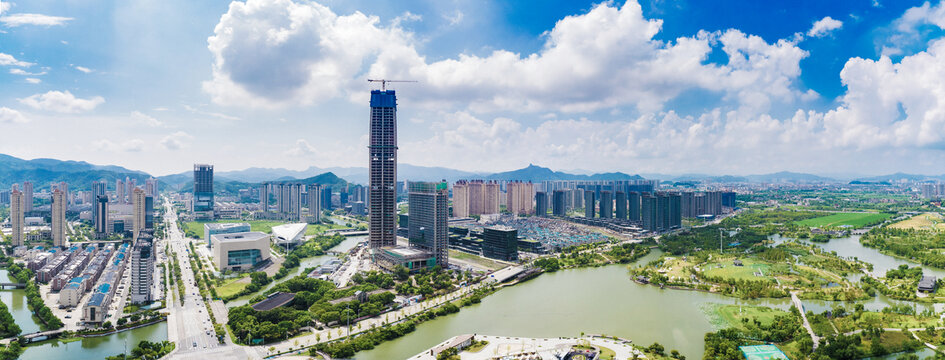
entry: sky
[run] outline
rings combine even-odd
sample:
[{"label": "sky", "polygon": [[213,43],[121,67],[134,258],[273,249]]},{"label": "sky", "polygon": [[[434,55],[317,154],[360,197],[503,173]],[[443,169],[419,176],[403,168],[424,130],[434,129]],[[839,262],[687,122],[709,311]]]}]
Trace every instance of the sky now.
[{"label": "sky", "polygon": [[248,168],[367,167],[368,93],[378,87],[367,78],[417,80],[389,86],[398,92],[399,162],[489,173],[535,165],[586,172],[746,174],[792,171],[832,175],[874,175],[898,172],[944,174],[945,165],[945,2],[873,0],[824,1],[640,0],[597,2],[566,1],[342,0],[151,1],[137,0],[0,0],[0,153],[28,159],[52,158],[122,166],[158,175],[185,172],[195,163],[214,163],[218,172]]}]

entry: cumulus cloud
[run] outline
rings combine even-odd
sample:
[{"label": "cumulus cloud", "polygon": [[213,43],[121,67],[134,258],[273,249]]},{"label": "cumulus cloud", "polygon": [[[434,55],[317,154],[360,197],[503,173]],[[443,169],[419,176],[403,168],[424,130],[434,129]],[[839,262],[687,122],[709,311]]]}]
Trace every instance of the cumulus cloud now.
[{"label": "cumulus cloud", "polygon": [[110,140],[104,139],[97,140],[92,143],[95,148],[99,150],[112,152],[116,151],[131,152],[141,152],[144,147],[144,141],[136,138],[117,143]]},{"label": "cumulus cloud", "polygon": [[4,2],[0,2],[0,14],[2,14],[7,11],[12,7],[12,3],[11,3],[8,1]]},{"label": "cumulus cloud", "polygon": [[186,147],[186,141],[192,139],[192,136],[182,131],[178,131],[163,138],[160,143],[165,149],[172,150],[178,150]]},{"label": "cumulus cloud", "polygon": [[285,152],[286,155],[298,157],[305,157],[313,155],[317,153],[316,148],[310,144],[307,140],[302,139],[298,139],[293,145],[288,148]]},{"label": "cumulus cloud", "polygon": [[20,112],[6,107],[0,107],[0,124],[7,123],[24,123],[29,122],[29,119]]},{"label": "cumulus cloud", "polygon": [[35,78],[25,78],[24,80],[29,83],[32,84],[37,84],[41,83],[41,79]]},{"label": "cumulus cloud", "polygon": [[74,19],[69,17],[52,16],[40,14],[21,13],[19,14],[13,14],[0,17],[0,21],[9,27],[15,27],[27,25],[54,26],[59,26],[63,25],[67,22]]},{"label": "cumulus cloud", "polygon": [[82,66],[74,66],[75,69],[79,71],[87,74],[92,72],[93,70],[90,69]]},{"label": "cumulus cloud", "polygon": [[153,117],[138,111],[133,111],[130,115],[132,119],[142,122],[152,127],[160,127],[164,125],[163,122]]},{"label": "cumulus cloud", "polygon": [[814,23],[811,29],[807,32],[807,36],[812,37],[822,37],[828,34],[833,31],[841,28],[843,24],[842,21],[834,19],[828,16],[822,19],[815,22]]},{"label": "cumulus cloud", "polygon": [[0,53],[0,66],[11,66],[28,67],[33,65],[33,63],[22,61],[17,60],[11,55],[3,53]]},{"label": "cumulus cloud", "polygon": [[[796,85],[800,61],[808,53],[786,39],[769,44],[759,37],[734,30],[711,33],[704,32],[667,42],[654,39],[663,21],[644,18],[640,5],[632,0],[620,7],[608,2],[597,5],[586,14],[564,17],[548,33],[542,50],[526,55],[500,49],[486,56],[463,55],[431,63],[418,53],[413,35],[397,26],[383,27],[378,17],[362,14],[338,15],[319,3],[299,3],[289,0],[251,0],[232,3],[217,25],[208,46],[214,58],[213,78],[202,85],[217,104],[264,107],[314,103],[340,97],[363,103],[367,77],[379,77],[420,80],[420,84],[411,87],[412,97],[428,108],[465,107],[477,112],[501,110],[583,112],[628,104],[646,111],[660,110],[667,101],[693,88],[718,92],[731,101],[747,101],[747,107],[764,108],[773,101],[794,102],[805,92]],[[727,63],[717,65],[704,62],[714,47],[720,47],[731,57]]]},{"label": "cumulus cloud", "polygon": [[99,105],[105,102],[104,98],[100,96],[96,96],[86,99],[77,98],[67,90],[63,92],[57,91],[50,91],[44,94],[36,94],[25,98],[19,99],[20,102],[35,109],[51,111],[63,113],[78,113],[92,110]]}]

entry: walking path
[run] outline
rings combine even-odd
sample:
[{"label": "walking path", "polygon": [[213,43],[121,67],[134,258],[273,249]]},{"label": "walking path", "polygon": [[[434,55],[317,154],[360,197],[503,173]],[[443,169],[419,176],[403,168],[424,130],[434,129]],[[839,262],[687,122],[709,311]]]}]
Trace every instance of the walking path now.
[{"label": "walking path", "polygon": [[[614,351],[616,359],[623,359],[646,358],[642,352],[633,348],[629,340],[616,340],[610,337],[587,336],[576,338],[528,338],[482,335],[474,335],[474,340],[489,342],[486,346],[475,352],[461,352],[461,358],[465,360],[483,360],[514,356],[525,353],[536,353],[543,359],[552,359],[567,354],[574,345],[591,345],[599,348],[603,347]],[[410,358],[410,360],[436,360],[436,355],[432,353],[435,348],[450,343],[456,338],[463,335],[451,338],[425,351]]]},{"label": "walking path", "polygon": [[809,323],[802,303],[796,294],[796,290],[791,292],[792,301],[794,305],[799,311],[802,317],[803,321],[803,325],[811,337],[813,341],[813,349],[817,349],[819,345],[820,339],[813,331]]}]

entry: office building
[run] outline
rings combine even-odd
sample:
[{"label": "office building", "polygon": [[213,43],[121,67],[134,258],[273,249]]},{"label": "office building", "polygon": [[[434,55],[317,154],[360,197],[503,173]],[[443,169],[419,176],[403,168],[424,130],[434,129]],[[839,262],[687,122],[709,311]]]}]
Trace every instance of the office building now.
[{"label": "office building", "polygon": [[213,259],[215,264],[220,271],[232,270],[235,271],[244,271],[252,269],[257,265],[270,258],[270,235],[260,232],[241,232],[239,233],[221,234],[211,235],[212,251]]},{"label": "office building", "polygon": [[211,220],[215,217],[213,212],[215,203],[214,201],[213,178],[213,165],[205,164],[194,164],[194,184],[193,211],[195,219],[206,220]]},{"label": "office building", "polygon": [[501,226],[485,227],[483,231],[482,256],[507,261],[518,261],[518,241],[517,230],[509,227]]},{"label": "office building", "polygon": [[67,225],[65,215],[67,206],[64,193],[61,190],[57,189],[53,191],[51,199],[51,222],[53,245],[54,247],[64,246],[65,242],[65,229]]},{"label": "office building", "polygon": [[600,218],[608,219],[613,217],[613,194],[610,190],[605,190],[600,192],[600,201],[599,205],[600,211]]},{"label": "office building", "polygon": [[587,190],[584,193],[584,197],[585,217],[591,219],[595,217],[596,197],[595,191]]},{"label": "office building", "polygon": [[25,244],[25,235],[24,231],[25,219],[25,194],[19,191],[14,184],[10,194],[10,219],[12,235],[11,244],[15,247],[20,246]]},{"label": "office building", "polygon": [[555,190],[552,194],[552,214],[555,216],[560,216],[562,217],[567,215],[568,206],[567,205],[567,198],[570,193],[565,190]]},{"label": "office building", "polygon": [[369,242],[370,248],[375,249],[396,245],[397,213],[396,195],[397,147],[397,138],[396,97],[394,89],[382,91],[372,90],[370,104],[371,108],[369,144],[369,184],[370,188],[369,203]]},{"label": "office building", "polygon": [[325,210],[332,210],[333,208],[331,198],[332,200],[332,190],[331,186],[321,186],[321,193],[320,197],[321,203],[321,208]]},{"label": "office building", "polygon": [[537,216],[546,217],[548,213],[548,198],[546,192],[535,192],[535,212]]},{"label": "office building", "polygon": [[208,246],[212,247],[211,236],[219,234],[242,233],[251,231],[251,226],[247,223],[208,223],[204,225],[204,238],[207,242]]},{"label": "office building", "polygon": [[533,203],[534,193],[534,188],[532,182],[511,181],[506,186],[506,210],[515,215],[530,215],[534,213],[534,207]]},{"label": "office building", "polygon": [[626,193],[622,191],[617,191],[615,197],[616,207],[616,211],[615,216],[617,219],[624,220],[628,219],[628,215],[627,210],[628,203]]},{"label": "office building", "polygon": [[149,231],[143,231],[139,236],[131,252],[131,257],[130,261],[131,269],[130,275],[131,281],[130,291],[131,303],[135,304],[150,303],[153,299],[151,290],[153,285],[154,260],[152,243],[154,239]]},{"label": "office building", "polygon": [[307,202],[309,214],[308,221],[310,223],[320,223],[321,215],[321,203],[322,205],[321,196],[322,193],[321,188],[318,184],[311,184],[306,186],[307,192]]},{"label": "office building", "polygon": [[29,213],[33,211],[33,202],[34,198],[33,185],[31,181],[25,181],[23,185],[23,194],[24,198],[23,202],[24,206],[24,212]]},{"label": "office building", "polygon": [[105,239],[110,232],[108,225],[108,207],[109,203],[107,195],[99,195],[93,203],[94,235],[96,239]]},{"label": "office building", "polygon": [[132,192],[133,215],[132,224],[132,234],[133,242],[136,242],[141,232],[145,229],[146,223],[146,210],[145,197],[146,199],[145,191],[139,188],[135,188]]},{"label": "office building", "polygon": [[[92,186],[91,195],[90,199],[93,204],[93,207],[95,207],[100,196],[107,196],[106,189],[106,181],[93,181]],[[93,224],[97,223],[97,212],[93,209],[92,218]]]},{"label": "office building", "polygon": [[448,196],[448,182],[409,182],[408,189],[408,238],[411,246],[429,252],[434,258],[435,263],[444,269],[448,268]]}]

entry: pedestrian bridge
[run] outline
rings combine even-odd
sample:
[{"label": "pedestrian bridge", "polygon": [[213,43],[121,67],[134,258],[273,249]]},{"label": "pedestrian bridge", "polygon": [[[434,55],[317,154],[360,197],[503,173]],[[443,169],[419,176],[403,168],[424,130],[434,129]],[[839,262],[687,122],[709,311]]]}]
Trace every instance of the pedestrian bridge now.
[{"label": "pedestrian bridge", "polygon": [[0,283],[0,289],[14,288],[15,289],[22,289],[26,287],[26,283]]}]

